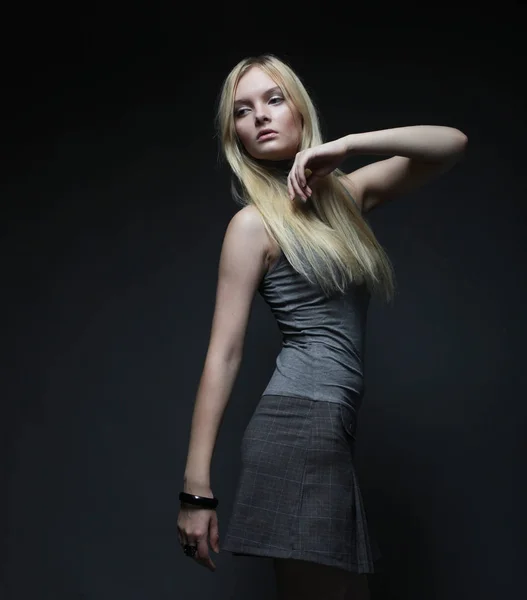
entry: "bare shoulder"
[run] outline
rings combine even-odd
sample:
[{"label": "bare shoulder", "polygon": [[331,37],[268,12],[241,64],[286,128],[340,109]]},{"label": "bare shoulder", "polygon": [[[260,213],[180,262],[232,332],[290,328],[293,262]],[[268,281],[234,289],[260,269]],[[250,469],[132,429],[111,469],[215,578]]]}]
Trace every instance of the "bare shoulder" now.
[{"label": "bare shoulder", "polygon": [[252,205],[247,205],[241,209],[233,216],[233,220],[235,220],[240,223],[242,227],[246,227],[251,228],[253,232],[257,232],[260,228],[263,231],[265,231],[263,220],[260,213],[256,207]]},{"label": "bare shoulder", "polygon": [[276,242],[271,237],[267,231],[262,216],[256,207],[252,205],[248,205],[237,212],[230,222],[239,230],[245,232],[249,235],[254,236],[255,243],[260,244],[263,252],[266,268],[276,259],[280,252],[280,248]]}]

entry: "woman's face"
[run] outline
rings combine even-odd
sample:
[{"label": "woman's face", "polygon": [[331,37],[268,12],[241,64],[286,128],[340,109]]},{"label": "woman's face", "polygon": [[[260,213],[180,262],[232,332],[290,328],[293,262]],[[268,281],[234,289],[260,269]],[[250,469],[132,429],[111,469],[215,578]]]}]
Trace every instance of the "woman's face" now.
[{"label": "woman's face", "polygon": [[284,160],[293,158],[298,151],[301,139],[301,119],[298,111],[287,103],[281,90],[274,80],[257,67],[251,67],[239,80],[234,99],[234,119],[235,127],[238,137],[249,154],[257,159],[274,160]]}]

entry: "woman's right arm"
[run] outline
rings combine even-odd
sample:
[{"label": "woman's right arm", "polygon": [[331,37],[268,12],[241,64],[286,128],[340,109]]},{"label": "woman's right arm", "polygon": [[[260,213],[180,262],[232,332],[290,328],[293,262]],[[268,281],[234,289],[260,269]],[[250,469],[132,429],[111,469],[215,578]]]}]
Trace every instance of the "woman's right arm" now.
[{"label": "woman's right arm", "polygon": [[195,401],[191,427],[188,453],[184,476],[184,492],[211,497],[210,468],[214,447],[223,417],[242,359],[245,336],[253,298],[266,269],[269,245],[269,240],[260,215],[255,207],[247,206],[236,213],[228,225],[224,239],[220,258],[216,302],[207,354]]}]

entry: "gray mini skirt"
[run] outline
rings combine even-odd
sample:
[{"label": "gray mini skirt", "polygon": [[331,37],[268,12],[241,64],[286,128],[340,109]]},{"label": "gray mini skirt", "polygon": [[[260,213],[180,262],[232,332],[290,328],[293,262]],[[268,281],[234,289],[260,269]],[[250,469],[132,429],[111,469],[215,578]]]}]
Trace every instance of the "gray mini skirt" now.
[{"label": "gray mini skirt", "polygon": [[263,395],[245,430],[241,444],[241,469],[231,514],[225,534],[220,542],[220,548],[236,555],[300,559],[338,567],[357,573],[372,573],[380,569],[373,564],[382,557],[373,533],[369,528],[353,461],[357,418],[355,409],[339,403],[286,396]]}]

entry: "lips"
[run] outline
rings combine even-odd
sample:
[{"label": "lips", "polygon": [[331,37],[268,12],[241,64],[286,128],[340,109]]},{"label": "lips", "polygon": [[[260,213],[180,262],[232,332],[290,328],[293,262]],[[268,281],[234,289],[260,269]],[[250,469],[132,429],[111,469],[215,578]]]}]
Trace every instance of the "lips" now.
[{"label": "lips", "polygon": [[274,134],[278,133],[274,130],[270,129],[264,129],[260,131],[257,136],[257,140],[264,136],[268,134]]}]

